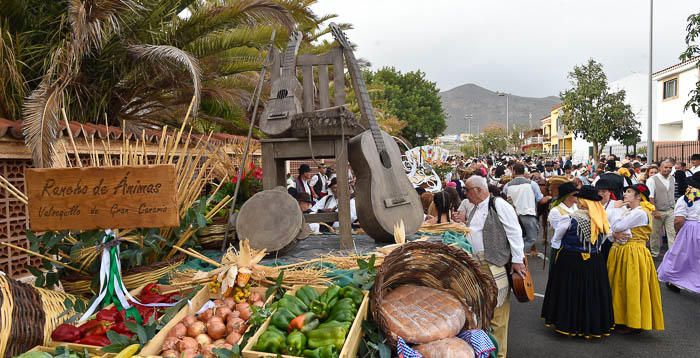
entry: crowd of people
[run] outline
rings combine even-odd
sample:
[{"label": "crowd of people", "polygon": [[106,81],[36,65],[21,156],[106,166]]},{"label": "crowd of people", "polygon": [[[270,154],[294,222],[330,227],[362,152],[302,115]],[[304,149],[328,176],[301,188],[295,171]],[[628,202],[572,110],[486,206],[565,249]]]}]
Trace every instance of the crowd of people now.
[{"label": "crowd of people", "polygon": [[[700,293],[700,200],[700,154],[694,154],[689,165],[669,159],[647,165],[644,158],[633,156],[622,158],[610,155],[599,159],[599,166],[583,163],[573,163],[570,157],[551,158],[519,156],[493,156],[474,158],[452,157],[448,160],[454,170],[443,177],[441,191],[431,192],[421,187],[415,188],[421,198],[426,223],[462,223],[471,229],[467,239],[483,272],[493,277],[498,290],[497,303],[492,322],[493,333],[499,345],[499,357],[506,357],[510,299],[509,274],[526,274],[526,256],[538,256],[549,261],[549,273],[541,315],[546,324],[562,334],[589,338],[604,337],[614,332],[625,333],[664,329],[660,282],[676,293],[683,289]],[[330,168],[320,165],[314,173],[308,165],[302,164],[298,176],[289,178],[287,190],[299,200],[301,211],[317,213],[337,210],[337,179]],[[352,221],[357,221],[354,197],[351,201]],[[324,226],[337,227],[337,223],[311,227],[315,231],[324,231]],[[653,259],[666,252],[657,270]],[[539,249],[549,250],[547,258]]]}]

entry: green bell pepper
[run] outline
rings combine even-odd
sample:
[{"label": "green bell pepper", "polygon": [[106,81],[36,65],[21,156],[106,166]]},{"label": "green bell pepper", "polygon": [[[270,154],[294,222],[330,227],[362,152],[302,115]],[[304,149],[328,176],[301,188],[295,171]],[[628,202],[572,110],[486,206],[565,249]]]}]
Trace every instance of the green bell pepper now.
[{"label": "green bell pepper", "polygon": [[319,297],[317,300],[311,301],[310,308],[312,312],[316,314],[319,318],[323,319],[327,317],[331,307],[333,307],[336,303],[338,301],[341,288],[336,285],[332,285],[325,290]]},{"label": "green bell pepper", "polygon": [[306,347],[307,339],[305,335],[300,331],[295,330],[287,336],[286,343],[287,350],[288,354],[292,355],[297,356],[301,355]]},{"label": "green bell pepper", "polygon": [[267,329],[259,338],[253,349],[256,351],[263,352],[279,354],[285,352],[286,348],[286,340],[284,335],[275,330]]},{"label": "green bell pepper", "polygon": [[319,295],[315,289],[307,285],[305,285],[296,291],[295,296],[301,300],[302,302],[308,306],[310,305],[312,301],[318,299]]},{"label": "green bell pepper", "polygon": [[328,320],[340,322],[353,322],[355,318],[355,314],[353,311],[347,310],[336,310],[338,311],[331,312],[329,316],[328,315]]},{"label": "green bell pepper", "polygon": [[286,332],[289,325],[292,320],[297,316],[288,309],[283,307],[277,309],[271,318],[271,325],[272,325],[281,330]]},{"label": "green bell pepper", "polygon": [[294,296],[289,294],[285,294],[277,303],[277,308],[286,308],[296,316],[309,311],[308,306],[302,301],[298,298]]},{"label": "green bell pepper", "polygon": [[329,346],[325,346],[317,348],[313,350],[304,350],[303,356],[307,358],[334,358],[338,357],[338,352],[334,346],[330,345]]},{"label": "green bell pepper", "polygon": [[347,286],[343,288],[342,288],[340,292],[340,295],[344,298],[351,298],[355,304],[359,307],[364,299],[364,295],[363,291],[355,287],[351,286]]},{"label": "green bell pepper", "polygon": [[331,315],[332,313],[337,311],[348,310],[356,313],[357,307],[351,298],[345,298],[340,300],[337,303],[331,307],[330,311]]},{"label": "green bell pepper", "polygon": [[330,321],[318,326],[318,328],[307,333],[308,342],[308,347],[312,349],[330,345],[334,346],[337,350],[341,351],[345,341],[345,337],[349,331],[350,325],[349,323],[345,323],[334,321]]}]

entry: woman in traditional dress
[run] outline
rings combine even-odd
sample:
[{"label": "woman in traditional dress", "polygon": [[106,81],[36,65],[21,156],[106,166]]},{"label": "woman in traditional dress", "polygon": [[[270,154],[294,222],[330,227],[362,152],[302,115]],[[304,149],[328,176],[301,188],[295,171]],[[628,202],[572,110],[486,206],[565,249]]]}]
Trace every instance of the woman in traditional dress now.
[{"label": "woman in traditional dress", "polygon": [[688,186],[684,195],[678,199],[674,212],[675,219],[674,223],[677,233],[676,241],[666,254],[658,270],[659,281],[666,282],[671,291],[678,292],[680,287],[700,294],[700,174],[700,170],[686,180]]},{"label": "woman in traditional dress", "polygon": [[620,217],[611,228],[615,242],[610,251],[607,263],[609,280],[613,297],[613,308],[616,327],[622,333],[641,330],[664,330],[664,323],[659,285],[652,256],[646,246],[652,232],[652,222],[651,213],[655,207],[648,201],[649,189],[645,184],[635,184],[626,189],[623,196],[629,210]]},{"label": "woman in traditional dress", "polygon": [[596,338],[609,335],[614,325],[610,287],[605,263],[599,251],[606,235],[609,231],[605,210],[600,203],[601,198],[593,186],[582,186],[578,193],[574,194],[578,199],[578,210],[570,214],[569,225],[561,241],[561,245],[548,281],[541,315],[547,326],[553,326],[557,332],[572,336],[582,336],[588,338]]}]

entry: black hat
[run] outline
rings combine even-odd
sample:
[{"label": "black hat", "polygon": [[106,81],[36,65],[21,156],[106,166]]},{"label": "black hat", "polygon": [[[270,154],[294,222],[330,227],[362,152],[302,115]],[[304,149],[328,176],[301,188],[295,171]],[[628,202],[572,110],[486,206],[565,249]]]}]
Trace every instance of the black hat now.
[{"label": "black hat", "polygon": [[700,154],[694,154],[691,156],[691,160],[700,160]]},{"label": "black hat", "polygon": [[329,187],[337,184],[337,177],[333,177],[330,181],[329,185],[328,185]]},{"label": "black hat", "polygon": [[310,166],[307,164],[301,164],[299,168],[299,173],[300,175],[308,172],[311,172]]},{"label": "black hat", "polygon": [[595,186],[595,190],[605,190],[614,191],[615,189],[613,183],[609,180],[603,177],[602,177],[596,182]]},{"label": "black hat", "polygon": [[596,188],[590,185],[583,185],[579,190],[579,191],[573,195],[579,198],[586,199],[594,201],[601,201],[602,197],[598,194]]},{"label": "black hat", "polygon": [[546,161],[548,162],[545,162],[544,166],[547,167],[552,167],[553,165],[554,164],[550,161]]},{"label": "black hat", "polygon": [[606,170],[610,171],[614,171],[617,169],[617,165],[615,160],[613,159],[611,159],[606,162]]},{"label": "black hat", "polygon": [[686,179],[686,181],[687,185],[691,186],[697,189],[700,189],[700,171],[696,172],[690,177]]},{"label": "black hat", "polygon": [[639,183],[641,184],[635,184],[627,187],[626,189],[631,189],[640,194],[644,196],[644,198],[648,200],[649,199],[650,191],[648,187],[644,184]]},{"label": "black hat", "polygon": [[555,199],[555,201],[560,201],[564,199],[567,195],[574,193],[576,193],[578,190],[573,182],[565,182],[559,186],[559,191],[558,195]]},{"label": "black hat", "polygon": [[313,201],[311,197],[308,193],[302,192],[298,192],[295,196],[296,200],[300,202],[305,202],[313,204]]}]

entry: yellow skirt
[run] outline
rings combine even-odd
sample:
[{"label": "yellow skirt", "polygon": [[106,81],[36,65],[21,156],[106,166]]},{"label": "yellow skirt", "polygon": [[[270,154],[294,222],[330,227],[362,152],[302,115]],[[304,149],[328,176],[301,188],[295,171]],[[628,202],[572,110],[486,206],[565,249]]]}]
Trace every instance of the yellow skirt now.
[{"label": "yellow skirt", "polygon": [[610,251],[607,263],[609,280],[611,287],[615,324],[624,325],[634,329],[653,330],[664,330],[664,324],[661,297],[657,275],[653,260],[644,242],[640,241],[629,241],[625,245],[614,244]]}]

